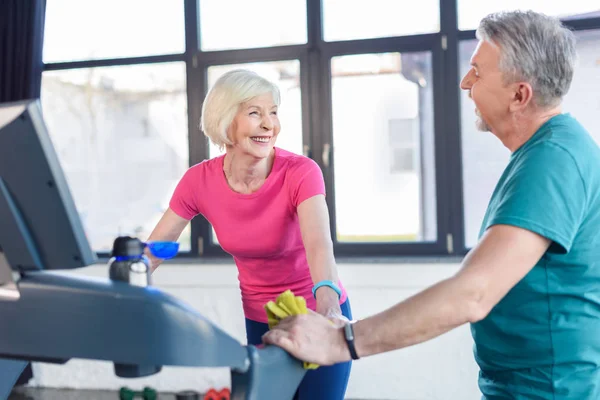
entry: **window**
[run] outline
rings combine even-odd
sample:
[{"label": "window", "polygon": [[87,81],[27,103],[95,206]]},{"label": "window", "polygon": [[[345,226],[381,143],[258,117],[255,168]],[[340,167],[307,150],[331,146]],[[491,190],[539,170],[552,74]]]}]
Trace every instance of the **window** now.
[{"label": "window", "polygon": [[390,167],[390,173],[400,173],[404,172],[411,173],[418,173],[419,166],[418,166],[420,147],[418,143],[418,122],[417,118],[407,118],[403,119],[392,119],[389,121],[390,149],[392,153],[392,161]]},{"label": "window", "polygon": [[183,53],[185,48],[183,1],[161,0],[126,0],[83,1],[77,0],[50,0],[47,5],[44,38],[44,63],[51,63],[69,61],[144,56],[164,54]]},{"label": "window", "polygon": [[200,0],[200,8],[201,47],[203,51],[218,50],[257,48],[306,43],[307,38],[306,25],[306,2],[302,0],[260,0],[250,1],[228,0]]},{"label": "window", "polygon": [[[42,104],[51,135],[94,249],[107,252],[116,234],[130,234],[145,238],[167,206],[175,186],[188,166],[223,153],[204,138],[198,127],[204,95],[220,75],[234,68],[248,68],[277,83],[281,91],[280,119],[282,127],[276,146],[312,157],[322,169],[326,184],[332,234],[336,255],[436,255],[464,253],[477,242],[479,227],[492,192],[509,158],[509,153],[494,135],[476,131],[473,102],[457,87],[456,59],[463,76],[477,41],[472,31],[487,14],[504,9],[532,9],[562,18],[577,34],[580,57],[571,89],[564,101],[564,110],[574,115],[600,143],[600,60],[600,8],[597,1],[573,0],[567,4],[536,0],[508,0],[500,5],[476,0],[402,2],[385,0],[258,0],[251,2],[232,0],[107,0],[103,3],[72,0],[47,1]],[[203,256],[223,254],[207,220],[197,217],[181,237],[182,251]]]},{"label": "window", "polygon": [[564,111],[570,113],[579,120],[600,145],[600,119],[598,118],[600,109],[600,30],[592,30],[590,31],[582,31],[576,32],[577,40],[577,44],[578,60],[569,92],[565,98],[563,104]]},{"label": "window", "polygon": [[[409,5],[405,2],[384,0],[372,0],[368,2],[361,0],[323,0],[323,23],[324,41],[339,41],[357,39],[362,39],[430,33],[439,31],[439,0],[423,0],[415,4]],[[408,5],[411,11],[406,10]]]},{"label": "window", "polygon": [[[434,241],[437,235],[435,181],[433,174],[435,170],[433,139],[433,119],[431,53],[402,53],[366,54],[336,57],[332,59],[332,102],[334,165],[334,177],[337,241],[342,242],[401,242]],[[421,147],[426,141],[429,145]]]},{"label": "window", "polygon": [[[111,251],[114,237],[125,234],[147,238],[167,207],[174,188],[188,166],[188,140],[185,68],[184,63],[169,63],[53,71],[46,71],[43,75],[41,100],[46,123],[93,249],[99,252]],[[190,249],[190,234],[188,229],[180,239],[182,251]]]}]

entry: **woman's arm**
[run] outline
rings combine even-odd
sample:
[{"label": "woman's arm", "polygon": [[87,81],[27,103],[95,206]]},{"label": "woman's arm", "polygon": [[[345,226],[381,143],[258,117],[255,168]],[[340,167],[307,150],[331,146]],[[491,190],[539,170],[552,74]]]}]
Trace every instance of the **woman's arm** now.
[{"label": "woman's arm", "polygon": [[[301,232],[312,279],[315,284],[323,280],[330,280],[337,283],[339,279],[333,252],[333,246],[330,235],[329,214],[324,195],[316,195],[305,200],[297,207]],[[316,292],[317,312],[323,315],[342,318],[338,294],[328,286],[322,286]]]},{"label": "woman's arm", "polygon": [[[149,237],[147,241],[177,241],[183,230],[189,222],[188,220],[181,217],[169,208],[168,208],[159,221]],[[146,249],[145,253],[150,260],[152,272],[158,267],[163,260],[155,257]]]}]

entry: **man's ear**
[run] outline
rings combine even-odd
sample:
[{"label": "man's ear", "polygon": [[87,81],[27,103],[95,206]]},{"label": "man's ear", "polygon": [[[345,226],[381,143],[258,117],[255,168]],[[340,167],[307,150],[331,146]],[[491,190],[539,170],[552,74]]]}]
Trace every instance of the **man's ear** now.
[{"label": "man's ear", "polygon": [[525,82],[518,82],[514,84],[513,97],[510,106],[511,111],[518,111],[524,109],[529,105],[533,98],[533,88],[529,83]]}]

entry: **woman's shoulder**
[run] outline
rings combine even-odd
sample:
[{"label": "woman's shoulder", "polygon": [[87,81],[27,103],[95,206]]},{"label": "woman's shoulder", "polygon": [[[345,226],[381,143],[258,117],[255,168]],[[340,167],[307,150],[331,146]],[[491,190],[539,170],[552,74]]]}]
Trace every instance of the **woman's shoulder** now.
[{"label": "woman's shoulder", "polygon": [[222,173],[223,159],[225,155],[221,155],[210,159],[204,160],[188,168],[187,173],[194,174],[194,175],[201,174],[203,175],[210,174]]},{"label": "woman's shoulder", "polygon": [[212,184],[222,175],[222,156],[211,159],[204,160],[188,168],[184,173],[181,179],[181,184],[192,185],[199,185]]},{"label": "woman's shoulder", "polygon": [[276,148],[276,157],[279,157],[281,162],[280,163],[283,169],[287,170],[296,171],[301,170],[299,171],[309,170],[315,168],[319,168],[316,162],[310,158],[303,155],[300,155],[281,148]]}]

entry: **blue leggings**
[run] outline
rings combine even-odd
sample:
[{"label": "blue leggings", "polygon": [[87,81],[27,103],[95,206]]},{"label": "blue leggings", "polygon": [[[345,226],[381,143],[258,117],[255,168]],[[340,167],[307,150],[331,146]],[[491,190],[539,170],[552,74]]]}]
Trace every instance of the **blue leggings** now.
[{"label": "blue leggings", "polygon": [[[330,366],[321,366],[314,370],[308,370],[305,376],[301,382],[293,400],[343,400],[349,378],[351,367],[351,361]],[[269,330],[268,324],[246,319],[246,329],[248,344],[257,345],[262,343],[261,336]],[[349,300],[346,300],[341,306],[342,314],[350,320],[352,320],[351,310]]]}]

